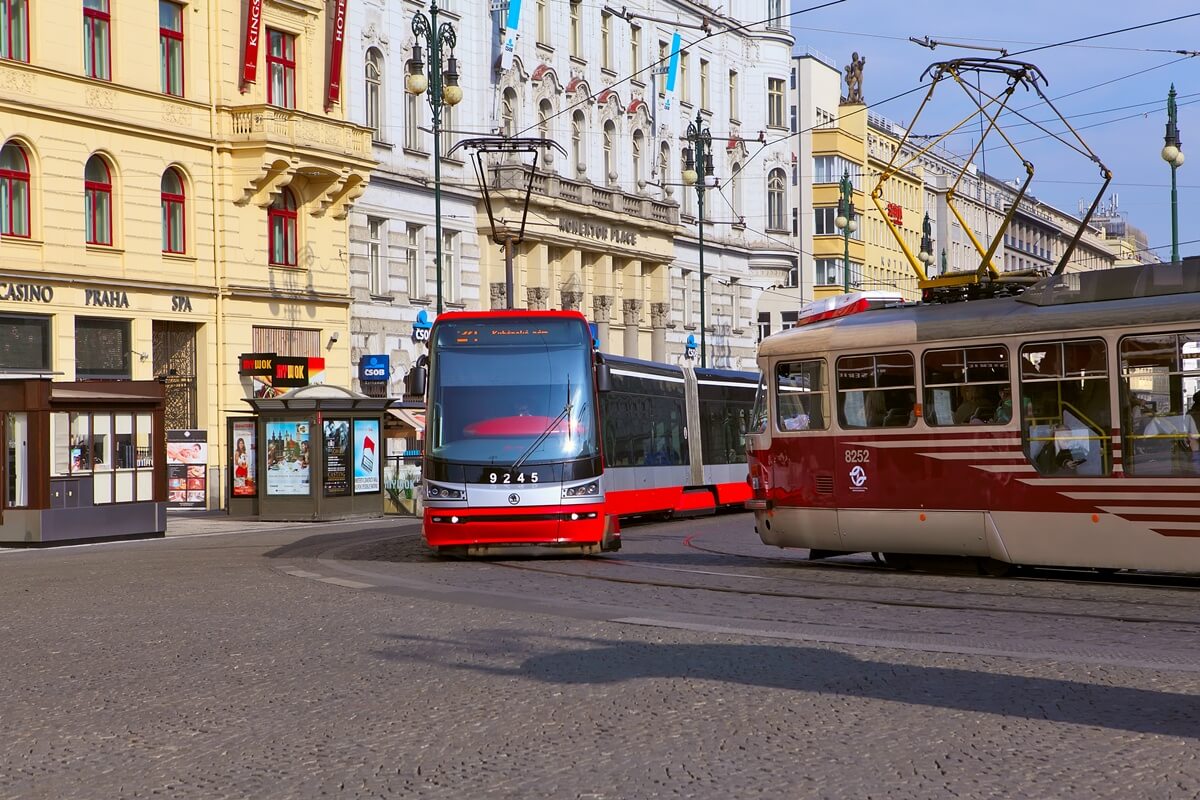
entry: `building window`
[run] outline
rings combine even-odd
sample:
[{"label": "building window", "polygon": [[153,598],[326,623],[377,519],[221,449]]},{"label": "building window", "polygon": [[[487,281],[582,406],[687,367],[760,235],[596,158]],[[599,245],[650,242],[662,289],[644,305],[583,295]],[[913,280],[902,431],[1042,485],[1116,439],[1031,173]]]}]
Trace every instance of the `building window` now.
[{"label": "building window", "polygon": [[0,234],[9,236],[30,237],[30,174],[28,160],[24,151],[19,145],[9,142],[0,151]]},{"label": "building window", "polygon": [[104,80],[111,80],[110,53],[110,17],[108,0],[84,0],[84,41],[85,73],[87,77]]},{"label": "building window", "polygon": [[638,79],[638,74],[641,70],[640,59],[641,37],[641,28],[637,26],[632,26],[630,30],[630,71],[634,79]]},{"label": "building window", "polygon": [[386,222],[383,218],[367,217],[368,239],[369,293],[376,296],[386,294],[388,289],[385,251]]},{"label": "building window", "polygon": [[406,262],[408,277],[408,294],[410,299],[423,299],[426,295],[424,267],[422,256],[423,227],[409,224],[407,228]]},{"label": "building window", "polygon": [[738,98],[738,72],[731,70],[728,74],[728,96],[729,116],[731,120],[735,120],[739,119]]},{"label": "building window", "polygon": [[27,62],[29,58],[28,43],[28,11],[27,0],[0,0],[0,58]]},{"label": "building window", "polygon": [[767,27],[777,29],[782,28],[782,0],[767,0],[767,14],[768,18]]},{"label": "building window", "polygon": [[738,218],[734,220],[734,224],[739,224],[741,217],[743,208],[741,187],[742,183],[741,176],[742,165],[735,163],[731,167],[730,190],[730,205],[734,216]]},{"label": "building window", "polygon": [[112,234],[112,190],[111,173],[107,164],[103,158],[94,154],[88,161],[85,168],[85,212],[87,229],[86,238],[87,244],[102,245],[111,245],[113,241]]},{"label": "building window", "polygon": [[404,148],[419,152],[425,152],[423,133],[420,128],[422,119],[422,103],[419,96],[405,92],[406,101],[405,140]]},{"label": "building window", "polygon": [[668,144],[664,142],[660,148],[658,167],[658,179],[662,190],[663,199],[666,200],[668,196],[667,193],[668,183],[670,176],[670,148]]},{"label": "building window", "polygon": [[840,156],[828,155],[818,155],[813,157],[813,184],[839,183],[845,175],[849,174],[853,188],[861,191],[861,171],[858,165]]},{"label": "building window", "polygon": [[572,117],[571,144],[571,168],[576,174],[581,175],[585,172],[585,164],[583,148],[583,135],[585,124],[585,118],[582,111],[576,111]]},{"label": "building window", "polygon": [[266,57],[269,77],[268,84],[268,104],[290,109],[296,107],[295,86],[295,36],[278,31],[267,29],[269,47]]},{"label": "building window", "polygon": [[113,379],[131,379],[130,320],[75,317],[75,344],[76,380]]},{"label": "building window", "polygon": [[774,231],[785,231],[787,222],[785,189],[787,181],[784,170],[776,168],[771,171],[768,177],[767,186],[768,212],[768,228]]},{"label": "building window", "polygon": [[457,256],[458,237],[456,233],[443,233],[442,256],[442,262],[445,296],[447,302],[456,303],[461,302],[461,276],[459,272],[459,260]]},{"label": "building window", "polygon": [[601,16],[600,38],[601,58],[601,67],[604,69],[612,69],[612,45],[611,14],[602,11]]},{"label": "building window", "polygon": [[569,47],[571,56],[577,58],[582,58],[581,45],[581,22],[582,4],[581,0],[570,0],[569,7]]},{"label": "building window", "polygon": [[501,134],[506,137],[511,137],[515,135],[516,125],[516,118],[515,118],[517,98],[515,90],[511,88],[506,88],[503,93],[502,97],[501,120]]},{"label": "building window", "polygon": [[184,71],[183,48],[184,43],[183,20],[183,7],[177,3],[160,0],[159,6],[160,14],[160,55],[161,87],[165,94],[182,97],[184,93]]},{"label": "building window", "polygon": [[162,249],[164,253],[181,254],[186,253],[185,218],[185,196],[184,183],[177,169],[170,168],[164,172],[161,183],[162,229]]},{"label": "building window", "polygon": [[379,142],[384,141],[383,130],[383,58],[379,50],[375,48],[370,48],[367,53],[366,61],[364,69],[366,113],[365,121],[366,127],[371,128],[373,140]]},{"label": "building window", "polygon": [[[843,274],[844,258],[818,258],[815,262],[815,285],[835,286],[844,284]],[[851,285],[858,285],[857,277],[861,270],[855,262],[851,262]]]},{"label": "building window", "polygon": [[703,110],[711,110],[710,86],[709,83],[710,63],[706,60],[700,59],[700,105]]},{"label": "building window", "polygon": [[604,179],[607,184],[615,183],[617,175],[614,149],[616,134],[614,123],[610,120],[604,123],[603,132],[603,155]]},{"label": "building window", "polygon": [[784,79],[768,78],[768,125],[774,127],[785,127],[784,112],[785,83]]},{"label": "building window", "polygon": [[456,141],[456,135],[454,131],[454,123],[455,111],[454,107],[448,105],[444,105],[441,111],[441,115],[439,120],[440,138],[439,145],[441,158],[446,158]]},{"label": "building window", "polygon": [[758,319],[757,323],[758,333],[758,341],[760,342],[771,334],[771,316],[770,312],[758,312]]},{"label": "building window", "polygon": [[[838,229],[835,224],[838,209],[834,206],[814,208],[814,222],[813,235],[835,235],[840,236],[844,235],[842,230]],[[861,240],[863,231],[861,223],[858,228],[850,233],[850,239]]]},{"label": "building window", "polygon": [[536,5],[537,31],[537,42],[548,46],[550,42],[550,23],[548,10],[549,0],[537,0]]},{"label": "building window", "polygon": [[268,210],[269,236],[269,264],[281,266],[297,266],[297,207],[294,195],[286,186],[271,204]]},{"label": "building window", "polygon": [[787,276],[785,280],[785,288],[799,288],[799,268],[794,265],[789,268]]},{"label": "building window", "polygon": [[690,100],[688,70],[689,58],[686,50],[681,49],[679,55],[677,82],[677,90],[680,102],[686,103],[691,101]]},{"label": "building window", "polygon": [[47,316],[0,315],[0,363],[8,370],[50,371],[51,366],[51,318]]},{"label": "building window", "polygon": [[683,283],[683,323],[686,328],[695,328],[695,313],[694,309],[695,299],[695,293],[693,285],[692,273],[689,271],[684,271],[682,275]]},{"label": "building window", "polygon": [[639,191],[642,187],[642,166],[645,138],[642,130],[637,130],[633,132],[632,141],[632,165],[634,185]]}]

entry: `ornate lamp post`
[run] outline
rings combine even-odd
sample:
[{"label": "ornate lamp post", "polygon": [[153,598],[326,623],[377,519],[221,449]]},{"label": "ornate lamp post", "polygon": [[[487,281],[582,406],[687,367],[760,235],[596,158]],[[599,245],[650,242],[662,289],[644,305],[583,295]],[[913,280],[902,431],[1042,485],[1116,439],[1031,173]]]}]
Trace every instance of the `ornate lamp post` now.
[{"label": "ornate lamp post", "polygon": [[[431,0],[428,15],[419,11],[413,15],[412,29],[416,39],[405,82],[406,91],[419,96],[429,89],[427,99],[432,115],[434,173],[436,273],[436,310],[439,315],[443,310],[442,266],[443,258],[440,169],[440,143],[442,106],[455,106],[462,100],[463,92],[458,83],[457,61],[453,54],[457,35],[450,21],[439,23],[437,0]],[[427,74],[422,51],[421,39],[424,39],[429,60]],[[443,72],[442,55],[445,48],[450,52]]]},{"label": "ornate lamp post", "polygon": [[854,208],[852,194],[853,187],[847,168],[840,183],[840,197],[838,205],[838,213],[835,219],[835,226],[843,231],[844,241],[843,284],[844,293],[849,293],[850,285],[850,268],[849,243],[851,233],[858,229],[857,213]]},{"label": "ornate lamp post", "polygon": [[1184,155],[1181,149],[1181,141],[1177,124],[1176,90],[1172,83],[1169,91],[1167,104],[1168,118],[1161,157],[1170,165],[1171,177],[1172,263],[1179,262],[1178,209],[1176,170],[1184,164]]},{"label": "ornate lamp post", "polygon": [[713,172],[711,149],[712,145],[711,132],[703,123],[701,112],[697,111],[696,120],[688,124],[687,139],[691,146],[684,150],[685,165],[682,174],[683,182],[688,185],[695,185],[698,199],[698,241],[700,300],[700,366],[706,368],[706,315],[704,249],[704,210],[705,190]]},{"label": "ornate lamp post", "polygon": [[935,259],[931,220],[927,211],[924,216],[922,231],[923,235],[920,244],[920,250],[917,258],[928,267],[934,263]]}]

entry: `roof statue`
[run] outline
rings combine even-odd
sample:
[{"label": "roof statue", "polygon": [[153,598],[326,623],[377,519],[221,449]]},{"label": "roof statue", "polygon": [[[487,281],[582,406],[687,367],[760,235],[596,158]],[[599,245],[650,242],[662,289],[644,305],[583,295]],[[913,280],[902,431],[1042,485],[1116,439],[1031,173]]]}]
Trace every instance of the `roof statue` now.
[{"label": "roof statue", "polygon": [[851,63],[845,67],[845,77],[847,89],[846,103],[864,103],[862,89],[863,71],[866,61],[865,57],[860,58],[857,52],[853,52]]}]

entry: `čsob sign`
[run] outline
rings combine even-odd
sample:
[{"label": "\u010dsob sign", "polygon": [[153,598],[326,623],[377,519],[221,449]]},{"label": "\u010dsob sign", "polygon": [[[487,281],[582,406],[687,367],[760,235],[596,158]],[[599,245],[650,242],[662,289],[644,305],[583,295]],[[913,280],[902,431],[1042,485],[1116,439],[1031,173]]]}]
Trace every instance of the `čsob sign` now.
[{"label": "\u010dsob sign", "polygon": [[387,382],[390,375],[390,362],[388,354],[362,355],[359,364],[359,379],[363,382]]}]

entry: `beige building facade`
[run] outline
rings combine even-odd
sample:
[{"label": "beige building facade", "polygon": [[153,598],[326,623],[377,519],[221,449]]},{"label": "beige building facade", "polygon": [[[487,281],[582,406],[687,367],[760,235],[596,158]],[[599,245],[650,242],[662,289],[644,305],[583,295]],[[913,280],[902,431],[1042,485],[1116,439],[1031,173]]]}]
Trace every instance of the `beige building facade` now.
[{"label": "beige building facade", "polygon": [[372,166],[369,133],[347,121],[330,87],[340,81],[340,69],[331,69],[339,3],[208,0],[186,3],[38,2],[15,0],[4,5],[15,34],[0,47],[0,185],[0,375],[52,375],[56,380],[159,379],[167,384],[167,437],[186,431],[191,441],[206,440],[202,488],[171,486],[176,505],[219,507],[225,495],[226,419],[250,411],[245,399],[268,382],[239,374],[240,355],[265,352],[307,361],[294,377],[350,385],[347,209],[360,192]]}]

